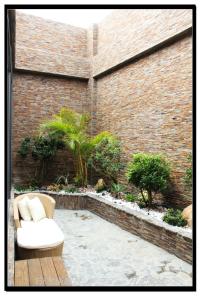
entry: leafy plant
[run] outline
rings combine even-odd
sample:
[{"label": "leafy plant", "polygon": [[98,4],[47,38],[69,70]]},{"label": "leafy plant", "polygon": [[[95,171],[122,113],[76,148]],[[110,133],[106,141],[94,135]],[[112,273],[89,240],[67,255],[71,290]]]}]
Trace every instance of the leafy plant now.
[{"label": "leafy plant", "polygon": [[190,153],[187,158],[188,162],[190,165],[186,170],[186,171],[185,175],[184,180],[186,187],[191,188],[192,186],[192,156]]},{"label": "leafy plant", "polygon": [[41,125],[42,132],[46,132],[50,135],[54,137],[58,140],[62,140],[66,145],[72,154],[74,158],[73,163],[74,161],[74,166],[76,177],[76,183],[79,185],[87,185],[87,160],[91,147],[87,133],[87,130],[90,119],[87,114],[79,114],[72,110],[67,108],[63,108],[57,115],[54,115],[52,119]]},{"label": "leafy plant", "polygon": [[[87,186],[88,178],[88,165],[89,163],[96,169],[106,170],[109,174],[111,168],[111,173],[116,172],[117,174],[118,168],[115,167],[120,163],[117,161],[119,157],[116,153],[116,147],[111,147],[111,143],[108,143],[108,140],[111,141],[111,134],[104,132],[99,134],[94,137],[89,137],[88,132],[88,126],[90,121],[90,117],[86,114],[80,114],[70,109],[66,108],[62,108],[60,112],[56,115],[54,115],[52,119],[46,122],[41,125],[41,133],[47,133],[58,140],[64,141],[65,144],[73,156],[73,159],[75,174],[74,182],[80,186]],[[102,140],[104,140],[103,143],[104,147],[100,150],[101,146],[99,147],[99,151],[104,150],[104,160],[100,159],[98,160],[98,168],[95,168],[97,165],[96,163],[92,164],[91,156],[96,153],[94,149],[99,145],[102,145]],[[115,161],[112,160],[113,165],[112,166],[109,160],[109,155],[111,155],[112,151],[112,157],[115,157]],[[107,150],[110,154],[105,155],[106,149],[103,149],[107,143],[108,145]],[[113,138],[113,144],[116,144],[116,139]],[[109,139],[104,137],[109,135]],[[101,154],[99,153],[97,156]]]},{"label": "leafy plant", "polygon": [[97,136],[92,139],[92,143],[94,147],[88,162],[91,167],[102,177],[106,178],[108,183],[113,183],[111,182],[117,183],[117,178],[119,173],[123,168],[124,167],[122,163],[121,162],[121,147],[120,143],[115,136],[114,136],[108,132],[102,132]]},{"label": "leafy plant", "polygon": [[31,139],[29,137],[25,137],[22,141],[20,147],[18,151],[18,153],[22,158],[26,158],[29,152],[30,147],[31,143]]},{"label": "leafy plant", "polygon": [[147,205],[150,206],[153,200],[153,193],[162,192],[167,188],[169,182],[170,176],[170,169],[169,164],[161,155],[153,154],[149,154],[139,153],[133,155],[133,160],[128,164],[127,175],[128,181],[133,184],[140,189],[141,195],[144,203],[146,200],[144,194],[144,190],[146,190],[148,195],[147,199]]},{"label": "leafy plant", "polygon": [[76,193],[80,191],[75,187],[67,187],[69,188],[65,188],[64,191],[68,193]]},{"label": "leafy plant", "polygon": [[[50,160],[55,156],[57,150],[63,148],[63,144],[59,141],[54,138],[47,135],[43,136],[38,136],[31,138],[27,137],[22,140],[20,147],[18,151],[19,154],[23,160],[24,161],[27,157],[29,153],[30,153],[33,159],[37,161],[39,161],[39,170],[37,169],[37,165],[35,165],[35,176],[32,180],[39,185],[39,182],[43,181],[46,175],[47,165]],[[26,170],[27,169],[25,165],[24,166],[24,170]]]},{"label": "leafy plant", "polygon": [[36,190],[37,187],[36,186],[28,185],[16,185],[15,184],[14,189],[19,192],[32,191]]},{"label": "leafy plant", "polygon": [[181,210],[176,210],[172,208],[171,208],[169,209],[168,209],[166,214],[165,215],[164,214],[163,221],[171,225],[176,226],[182,227],[187,225],[187,221],[183,218],[181,212],[182,214]]},{"label": "leafy plant", "polygon": [[57,177],[56,179],[56,183],[59,184],[68,185],[68,180],[69,174],[65,175],[62,175]]},{"label": "leafy plant", "polygon": [[125,186],[121,184],[117,183],[113,183],[111,186],[111,193],[114,197],[119,198],[123,195],[122,194],[125,190]]},{"label": "leafy plant", "polygon": [[136,202],[137,200],[137,196],[134,195],[130,193],[127,193],[125,196],[125,200],[129,202]]}]

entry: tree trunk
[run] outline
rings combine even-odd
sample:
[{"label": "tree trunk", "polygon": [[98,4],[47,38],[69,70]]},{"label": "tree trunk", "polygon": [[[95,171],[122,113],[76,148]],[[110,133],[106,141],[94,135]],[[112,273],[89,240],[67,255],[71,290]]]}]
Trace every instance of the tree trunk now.
[{"label": "tree trunk", "polygon": [[150,207],[152,203],[153,199],[152,197],[152,193],[151,190],[147,190],[148,196],[148,206]]}]

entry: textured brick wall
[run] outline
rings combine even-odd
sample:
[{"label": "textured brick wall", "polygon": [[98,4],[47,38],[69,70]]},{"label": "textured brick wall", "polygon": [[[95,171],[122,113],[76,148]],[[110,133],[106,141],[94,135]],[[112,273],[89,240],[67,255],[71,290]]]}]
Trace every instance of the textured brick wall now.
[{"label": "textured brick wall", "polygon": [[109,68],[114,66],[159,43],[192,26],[192,10],[188,9],[120,9],[114,11],[111,15],[107,16],[98,26],[98,51],[94,60],[93,72],[95,76]]},{"label": "textured brick wall", "polygon": [[39,17],[17,13],[16,16],[16,68],[25,69],[43,72],[60,74],[78,77],[83,77],[88,78],[89,61],[87,57],[87,30],[80,28],[64,24],[46,20]]},{"label": "textured brick wall", "polygon": [[[13,132],[12,143],[13,147],[12,151],[13,159],[13,176],[14,182],[23,182],[30,181],[30,176],[32,176],[34,171],[32,160],[27,161],[24,169],[23,163],[18,154],[17,154],[22,138],[36,134],[36,131],[40,123],[46,120],[54,114],[58,113],[62,107],[69,107],[74,109],[78,112],[83,112],[88,111],[87,94],[87,82],[69,79],[64,79],[44,76],[25,74],[21,74],[14,74],[13,83]],[[61,175],[66,172],[67,169],[71,170],[71,161],[68,161],[65,154],[59,153],[49,169],[48,175],[49,179],[55,179],[55,175]]]},{"label": "textured brick wall", "polygon": [[[130,159],[131,153],[142,152],[158,152],[166,154],[171,161],[174,171],[174,179],[177,184],[177,188],[181,190],[182,179],[187,163],[186,157],[191,150],[192,146],[192,59],[191,38],[187,37],[157,52],[106,76],[97,80],[97,127],[99,131],[104,130],[108,130],[114,133],[121,139],[124,151],[124,155],[126,160]],[[191,200],[187,198],[179,200],[174,192],[169,200],[174,201],[178,204],[184,205]]]}]

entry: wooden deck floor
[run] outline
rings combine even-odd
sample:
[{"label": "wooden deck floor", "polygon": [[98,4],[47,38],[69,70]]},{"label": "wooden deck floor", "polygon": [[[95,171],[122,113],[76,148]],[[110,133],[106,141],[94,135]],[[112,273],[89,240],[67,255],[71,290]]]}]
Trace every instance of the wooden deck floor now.
[{"label": "wooden deck floor", "polygon": [[72,285],[62,259],[61,257],[46,257],[44,258],[40,258],[24,260],[15,261],[15,286],[70,286]]}]

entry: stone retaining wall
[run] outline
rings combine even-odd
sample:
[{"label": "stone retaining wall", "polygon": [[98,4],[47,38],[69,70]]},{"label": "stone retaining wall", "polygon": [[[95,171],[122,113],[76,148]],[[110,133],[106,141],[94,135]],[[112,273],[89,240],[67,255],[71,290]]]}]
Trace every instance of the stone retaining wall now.
[{"label": "stone retaining wall", "polygon": [[114,223],[123,229],[128,231],[133,234],[137,235],[146,240],[164,249],[189,263],[192,263],[192,238],[190,234],[182,232],[183,233],[178,233],[172,226],[160,222],[155,220],[150,220],[149,217],[135,211],[128,212],[121,209],[115,207],[109,203],[109,204],[93,196],[91,197],[87,197],[86,208],[90,211],[96,214],[110,222]]},{"label": "stone retaining wall", "polygon": [[56,209],[71,209],[73,210],[86,209],[96,214],[104,219],[117,225],[121,228],[146,240],[158,246],[182,259],[188,263],[192,263],[192,234],[184,231],[184,229],[174,227],[166,223],[161,222],[157,220],[153,220],[140,212],[134,211],[127,208],[120,208],[109,202],[102,197],[94,195],[89,193],[60,195],[54,192],[43,192],[48,194],[54,198],[56,202]]}]

